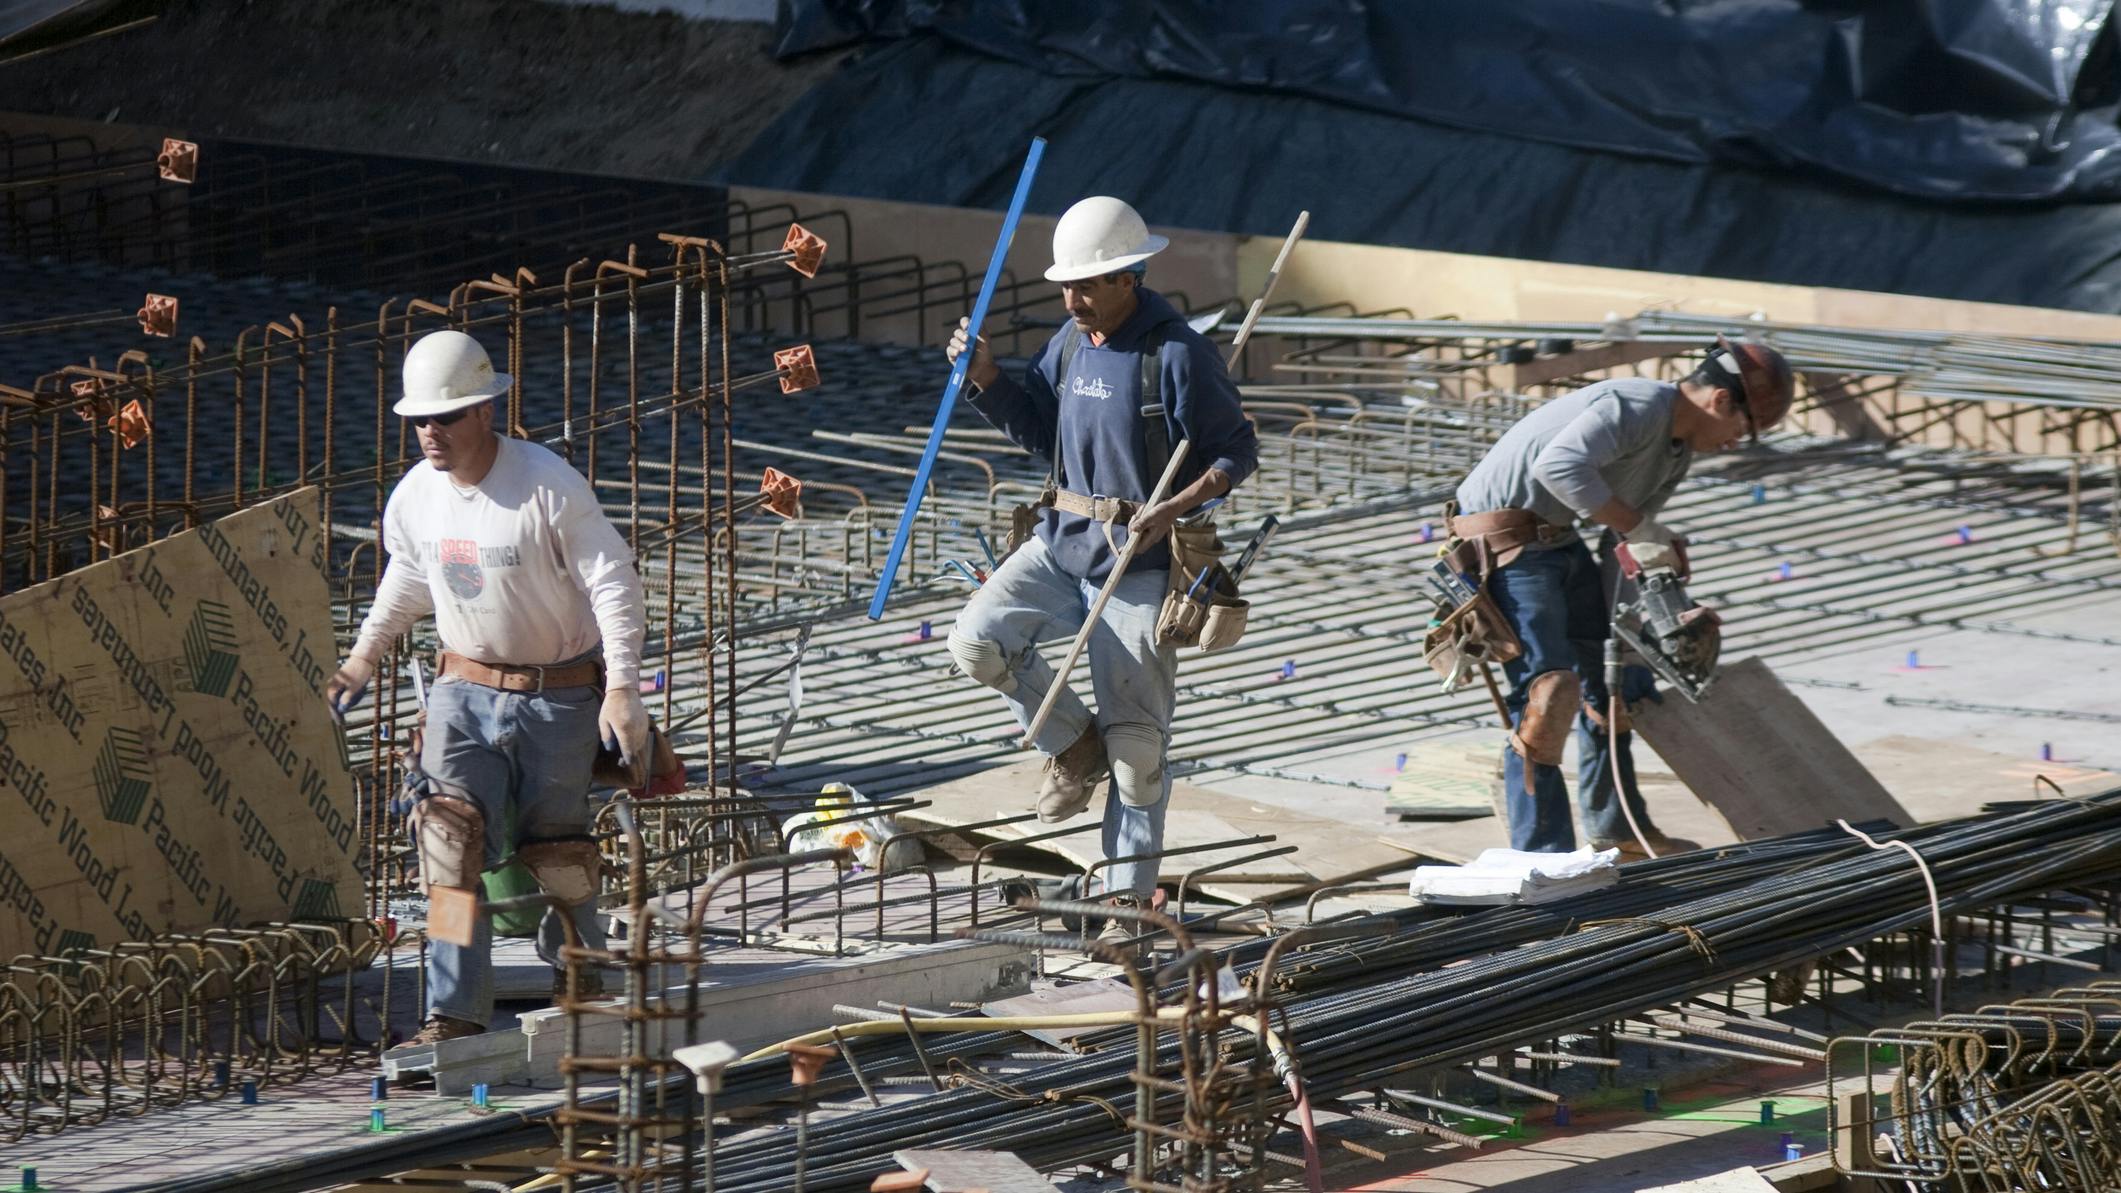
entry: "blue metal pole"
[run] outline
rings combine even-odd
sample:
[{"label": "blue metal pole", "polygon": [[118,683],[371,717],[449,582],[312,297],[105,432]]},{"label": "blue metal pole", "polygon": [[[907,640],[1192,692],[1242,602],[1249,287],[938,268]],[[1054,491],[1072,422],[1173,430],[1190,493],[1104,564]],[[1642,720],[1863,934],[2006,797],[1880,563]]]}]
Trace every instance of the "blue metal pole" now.
[{"label": "blue metal pole", "polygon": [[[907,545],[960,390],[966,379],[974,353],[968,348],[952,366],[934,422],[868,612],[870,620],[880,620]],[[1033,139],[969,320],[973,336],[978,336],[1046,144],[1043,138]]]}]

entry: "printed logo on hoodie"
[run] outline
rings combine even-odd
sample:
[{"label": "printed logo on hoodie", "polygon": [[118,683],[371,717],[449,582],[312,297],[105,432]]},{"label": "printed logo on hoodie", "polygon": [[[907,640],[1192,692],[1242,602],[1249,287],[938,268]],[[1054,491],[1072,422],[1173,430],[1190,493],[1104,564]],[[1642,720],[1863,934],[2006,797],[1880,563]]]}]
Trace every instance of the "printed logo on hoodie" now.
[{"label": "printed logo on hoodie", "polygon": [[1093,378],[1086,384],[1082,377],[1078,376],[1071,381],[1071,393],[1077,397],[1092,397],[1102,400],[1109,398],[1114,392],[1102,378]]}]

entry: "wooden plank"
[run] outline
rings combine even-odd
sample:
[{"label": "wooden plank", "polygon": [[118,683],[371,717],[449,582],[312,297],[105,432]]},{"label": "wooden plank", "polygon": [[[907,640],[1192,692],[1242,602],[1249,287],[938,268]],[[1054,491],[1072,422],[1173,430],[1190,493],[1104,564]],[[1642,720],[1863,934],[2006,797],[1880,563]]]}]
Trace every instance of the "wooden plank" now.
[{"label": "wooden plank", "polygon": [[302,490],[0,599],[0,775],[14,795],[0,800],[0,897],[15,914],[0,919],[0,955],[41,954],[211,925],[360,913],[362,885],[353,864],[355,801],[343,737],[321,693],[336,659],[316,488]]},{"label": "wooden plank", "polygon": [[[1041,986],[1023,995],[985,1002],[981,1013],[991,1017],[1033,1016],[1104,1011],[1134,1012],[1139,1010],[1139,1000],[1127,982],[1113,976],[1059,986]],[[1101,1028],[1087,1027],[1066,1027],[1047,1029],[1029,1029],[1024,1033],[1050,1045],[1061,1046],[1074,1037]]]},{"label": "wooden plank", "polygon": [[1013,1153],[996,1151],[930,1149],[906,1149],[893,1152],[894,1159],[909,1171],[928,1169],[927,1187],[937,1193],[973,1193],[976,1189],[989,1193],[1052,1193],[1053,1183]]},{"label": "wooden plank", "polygon": [[2010,756],[1955,742],[1893,734],[1854,747],[1861,760],[1914,815],[1925,821],[1969,814],[1990,800],[2071,798],[2096,794],[2121,786],[2121,774],[2108,770],[2022,756]]},{"label": "wooden plank", "polygon": [[1700,704],[1669,694],[1661,704],[1646,704],[1633,718],[1638,737],[1650,745],[1694,794],[1717,811],[1741,841],[1821,828],[1842,817],[1854,822],[1884,818],[1904,826],[1917,822],[1826,727],[1757,657],[1725,666]]},{"label": "wooden plank", "polygon": [[1473,738],[1461,737],[1413,744],[1401,756],[1384,801],[1384,813],[1412,820],[1454,820],[1500,814],[1500,803],[1494,798],[1499,789],[1500,751],[1504,735],[1498,732]]}]

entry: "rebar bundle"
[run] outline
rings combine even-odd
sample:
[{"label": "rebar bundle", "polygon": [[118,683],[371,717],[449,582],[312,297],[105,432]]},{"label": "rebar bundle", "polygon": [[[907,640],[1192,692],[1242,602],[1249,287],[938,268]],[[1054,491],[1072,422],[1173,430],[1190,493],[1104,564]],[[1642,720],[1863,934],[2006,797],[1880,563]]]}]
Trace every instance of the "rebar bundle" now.
[{"label": "rebar bundle", "polygon": [[[1905,857],[1814,836],[1812,856],[1734,887],[1654,908],[1626,906],[1659,881],[1658,871],[1629,867],[1630,880],[1609,896],[1572,903],[1572,916],[1535,941],[1497,948],[1385,981],[1368,960],[1409,946],[1399,940],[1334,944],[1325,952],[1355,954],[1356,964],[1305,993],[1281,996],[1274,1024],[1288,1048],[1274,1063],[1315,1099],[1369,1089],[1397,1079],[1607,1023],[1930,923],[1931,909],[1921,874]],[[892,1150],[911,1147],[1007,1148],[1045,1167],[1117,1154],[1127,1136],[1106,1105],[1131,1094],[1132,1056],[1094,1053],[1015,1076],[1011,1101],[974,1088],[951,1091],[907,1105],[860,1112],[812,1129],[806,1166],[811,1189],[854,1189],[888,1167]],[[2121,793],[1936,824],[1896,835],[1917,848],[1936,874],[1941,910],[1949,915],[2061,888],[2121,879]],[[717,1155],[718,1190],[787,1189],[793,1161],[782,1138],[733,1143]],[[1478,935],[1490,920],[1523,923],[1526,913],[1516,909],[1451,925]],[[1225,1033],[1223,1047],[1245,1053],[1255,1041],[1242,1031]],[[1716,853],[1669,860],[1714,870]],[[1177,1063],[1177,1043],[1159,1043],[1163,1066]],[[1751,866],[1743,850],[1733,853],[1739,867]]]}]

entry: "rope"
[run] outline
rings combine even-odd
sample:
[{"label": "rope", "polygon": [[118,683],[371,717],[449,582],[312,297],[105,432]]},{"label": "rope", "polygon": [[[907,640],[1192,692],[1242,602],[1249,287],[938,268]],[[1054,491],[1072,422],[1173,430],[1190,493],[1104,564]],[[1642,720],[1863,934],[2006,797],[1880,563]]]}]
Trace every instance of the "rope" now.
[{"label": "rope", "polygon": [[1624,918],[1586,921],[1577,928],[1579,932],[1607,926],[1645,926],[1682,934],[1686,937],[1690,948],[1708,962],[1713,964],[1717,958],[1717,954],[1705,935],[1692,925],[1650,918],[1629,917]]},{"label": "rope", "polygon": [[948,1082],[953,1088],[968,1086],[1010,1101],[1037,1102],[1086,1102],[1096,1105],[1107,1113],[1116,1125],[1124,1129],[1128,1126],[1125,1116],[1110,1100],[1088,1094],[1067,1095],[1056,1089],[1039,1094],[1031,1093],[1009,1083],[973,1070],[962,1058],[952,1057],[947,1067],[950,1074]]},{"label": "rope", "polygon": [[1844,819],[1837,819],[1835,824],[1874,850],[1900,849],[1913,859],[1920,872],[1927,890],[1932,920],[1934,939],[1940,941],[1944,939],[1941,911],[1941,904],[1929,865],[1914,847],[1903,841],[1897,840],[1881,843],[1851,825]]}]

